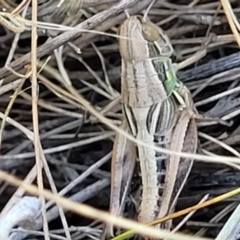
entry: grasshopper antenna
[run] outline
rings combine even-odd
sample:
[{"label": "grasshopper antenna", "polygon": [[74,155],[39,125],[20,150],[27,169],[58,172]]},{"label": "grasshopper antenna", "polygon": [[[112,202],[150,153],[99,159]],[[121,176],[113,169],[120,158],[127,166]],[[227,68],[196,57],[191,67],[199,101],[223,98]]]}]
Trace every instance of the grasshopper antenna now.
[{"label": "grasshopper antenna", "polygon": [[147,16],[154,3],[157,1],[155,0],[154,0],[149,4],[148,8],[147,8],[145,13],[144,14],[142,21],[145,22],[146,22],[147,18]]},{"label": "grasshopper antenna", "polygon": [[128,19],[129,17],[130,19],[130,15],[128,11],[126,10],[124,11]]}]

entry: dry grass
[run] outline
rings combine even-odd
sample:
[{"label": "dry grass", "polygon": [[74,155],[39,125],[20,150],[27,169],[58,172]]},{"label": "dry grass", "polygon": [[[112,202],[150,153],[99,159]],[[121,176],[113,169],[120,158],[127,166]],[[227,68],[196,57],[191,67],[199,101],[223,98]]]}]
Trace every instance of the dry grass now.
[{"label": "dry grass", "polygon": [[[239,190],[239,144],[240,140],[239,121],[239,101],[240,55],[237,51],[240,45],[239,30],[239,13],[240,5],[238,1],[218,0],[214,1],[192,0],[167,1],[157,0],[149,11],[148,17],[167,32],[175,49],[174,61],[178,63],[178,76],[190,89],[199,112],[209,118],[198,123],[199,135],[199,154],[176,153],[157,147],[152,147],[164,153],[192,157],[197,160],[182,194],[178,201],[177,210],[184,209],[169,216],[165,220],[175,218],[174,225],[180,224],[183,215],[189,214],[181,224],[180,233],[170,233],[143,226],[132,221],[112,216],[102,210],[108,210],[110,178],[110,159],[115,132],[123,134],[129,139],[140,144],[144,144],[119,128],[122,118],[121,111],[120,77],[121,73],[117,31],[118,27],[126,17],[124,10],[128,9],[130,15],[143,14],[148,5],[147,0],[97,1],[105,3],[99,5],[92,1],[93,5],[89,7],[90,1],[80,1],[78,6],[69,0],[61,1],[54,0],[40,5],[33,0],[30,7],[27,0],[13,6],[13,1],[0,1],[5,10],[0,13],[0,20],[2,24],[0,40],[1,55],[0,82],[0,147],[1,151],[0,162],[1,195],[0,234],[1,239],[7,238],[8,233],[17,225],[26,229],[12,232],[22,239],[30,234],[37,239],[99,239],[104,222],[113,223],[125,229],[135,229],[139,233],[171,239],[219,239],[230,239],[225,226],[237,232],[239,225],[238,219],[232,220],[230,225],[227,221],[231,214],[239,215],[237,205]],[[7,230],[2,227],[2,222],[9,223]],[[24,199],[29,202],[29,207],[21,203]],[[39,198],[22,198],[31,195]],[[55,10],[60,3],[60,12]],[[132,206],[131,202],[128,207],[130,212]],[[17,218],[23,213],[22,219]],[[30,223],[25,219],[31,219]]]}]

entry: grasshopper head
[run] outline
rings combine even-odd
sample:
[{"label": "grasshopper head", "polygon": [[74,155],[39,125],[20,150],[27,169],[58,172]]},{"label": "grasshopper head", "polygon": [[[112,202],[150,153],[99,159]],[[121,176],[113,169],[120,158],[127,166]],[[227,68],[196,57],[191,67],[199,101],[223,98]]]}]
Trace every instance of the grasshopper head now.
[{"label": "grasshopper head", "polygon": [[137,16],[128,17],[120,27],[119,31],[120,37],[119,41],[120,49],[120,53],[123,59],[128,60],[140,60],[138,61],[144,60],[158,56],[161,57],[170,57],[173,53],[173,49],[169,39],[166,34],[164,34],[163,30],[158,27],[154,24],[148,20],[144,20],[143,17]]}]

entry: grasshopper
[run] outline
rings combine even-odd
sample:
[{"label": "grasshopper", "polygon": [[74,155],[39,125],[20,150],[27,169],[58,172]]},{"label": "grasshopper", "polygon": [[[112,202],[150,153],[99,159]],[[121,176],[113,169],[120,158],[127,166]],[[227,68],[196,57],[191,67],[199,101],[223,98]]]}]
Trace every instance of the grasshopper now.
[{"label": "grasshopper", "polygon": [[[122,128],[133,135],[137,139],[143,141],[147,145],[156,144],[160,146],[168,148],[174,151],[196,152],[197,146],[197,130],[194,116],[197,114],[195,109],[188,89],[177,79],[173,65],[170,57],[173,53],[173,48],[168,38],[163,31],[151,22],[139,16],[131,16],[120,26],[120,38],[119,43],[122,60],[121,86],[123,107],[123,118]],[[143,223],[147,223],[156,219],[156,218],[163,217],[173,211],[178,197],[191,169],[192,164],[192,160],[171,156],[167,156],[157,153],[152,149],[147,146],[137,146],[133,143],[128,141],[124,136],[117,135],[114,144],[112,163],[111,196],[110,199],[110,213],[117,215],[121,215],[122,213],[128,188],[130,184],[135,165],[139,168],[142,181],[142,186],[138,220]],[[171,222],[157,227],[170,229]],[[109,225],[107,230],[109,235],[113,236],[113,229]]]}]

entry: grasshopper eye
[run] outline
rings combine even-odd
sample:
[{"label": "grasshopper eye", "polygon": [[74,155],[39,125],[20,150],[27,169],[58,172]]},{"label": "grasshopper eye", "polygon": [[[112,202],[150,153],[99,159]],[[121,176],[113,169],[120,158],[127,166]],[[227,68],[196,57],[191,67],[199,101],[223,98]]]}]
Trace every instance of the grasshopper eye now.
[{"label": "grasshopper eye", "polygon": [[142,23],[142,33],[144,38],[148,41],[149,41],[153,42],[158,40],[160,36],[159,33],[158,29],[154,26],[148,23]]}]

